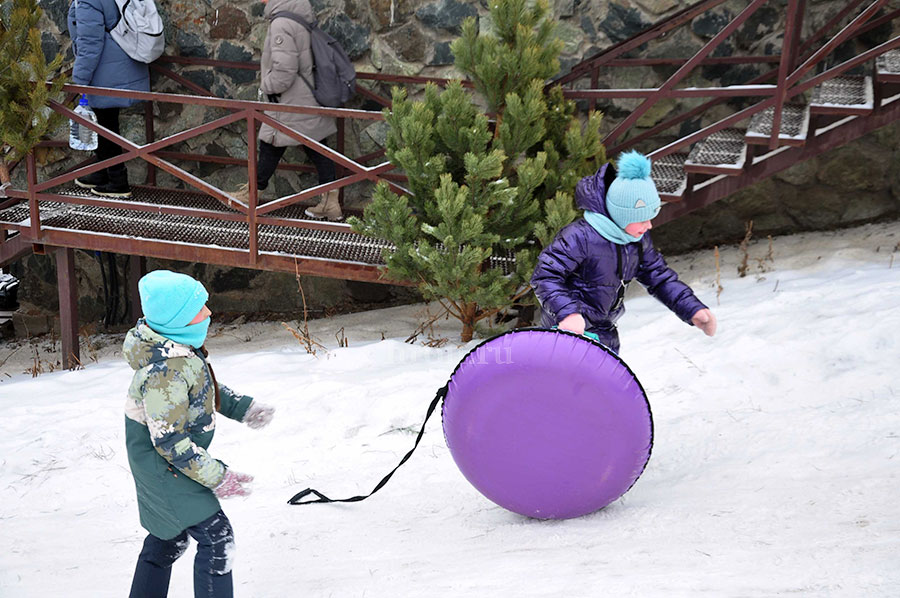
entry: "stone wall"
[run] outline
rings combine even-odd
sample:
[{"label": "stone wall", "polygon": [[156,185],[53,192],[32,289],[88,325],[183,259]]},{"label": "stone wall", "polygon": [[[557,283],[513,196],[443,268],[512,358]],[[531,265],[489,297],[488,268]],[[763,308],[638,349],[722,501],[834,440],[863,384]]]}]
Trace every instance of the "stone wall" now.
[{"label": "stone wall", "polygon": [[[741,239],[749,219],[759,235],[833,227],[900,215],[900,144],[896,124],[777,175],[716,204],[668,224],[653,233],[663,250],[676,251]],[[457,77],[449,47],[465,17],[476,16],[483,31],[491,28],[486,0],[312,0],[323,28],[340,40],[360,71],[440,77]],[[168,54],[234,61],[258,61],[266,30],[262,2],[203,0],[157,0],[167,26]],[[689,5],[683,0],[550,0],[564,48],[561,58],[562,73],[578,62]],[[215,279],[232,281],[222,295],[223,309],[277,311],[297,309],[296,301],[284,301],[295,287],[294,277],[268,273],[229,272],[196,264],[189,268],[215,288]],[[746,1],[731,0],[654,42],[638,49],[632,56],[655,57],[690,57],[715,35],[728,20],[746,7]],[[716,55],[778,53],[786,2],[772,0],[717,50]],[[249,70],[175,66],[177,72],[221,97],[256,99],[257,73]],[[235,125],[186,142],[174,150],[247,158],[247,141],[242,126]],[[17,269],[29,273],[19,294],[39,307],[52,308],[56,301],[50,259],[34,255]],[[157,139],[222,115],[204,106],[156,105]],[[675,71],[674,67],[609,69],[601,73],[600,88],[656,87]],[[46,54],[72,53],[64,22],[69,0],[44,0],[45,20],[42,38]],[[703,67],[690,75],[685,84],[698,86],[742,84],[761,72],[764,66]],[[385,124],[359,121],[348,124],[347,154],[360,155],[384,146]],[[313,309],[325,309],[352,297],[351,285],[340,281],[321,281],[309,284],[306,297]],[[97,317],[97,261],[87,257],[78,260],[82,285],[82,318],[87,321]],[[638,149],[647,150],[696,130],[747,104],[736,100],[684,124]],[[246,180],[246,169],[196,163],[182,166],[210,182],[228,190]],[[673,100],[660,103],[640,119],[631,134],[636,134],[696,104],[698,100]],[[845,3],[840,0],[810,0],[804,35],[816,30]],[[607,131],[639,104],[637,100],[620,99],[599,103]],[[273,187],[281,196],[314,185],[313,175],[278,172]],[[75,158],[57,149],[37,152],[44,177],[74,164]],[[872,45],[898,33],[889,25],[870,32],[860,45],[846,44],[837,51],[833,62],[847,58],[867,44]],[[144,142],[143,110],[133,109],[123,113],[123,135],[137,142]],[[359,183],[344,193],[349,206],[364,204],[371,192],[369,185]],[[185,90],[170,80],[153,76],[153,90],[185,94]],[[146,168],[137,162],[128,165],[132,182],[143,180]],[[159,185],[183,187],[181,181],[159,172]],[[284,160],[299,163],[307,161],[302,152],[291,148]],[[370,291],[391,302],[406,294],[381,291]],[[356,107],[378,109],[373,103],[357,100]],[[890,1],[886,10],[900,8],[900,0]],[[388,86],[378,85],[374,90],[389,96]],[[250,286],[249,293],[233,280]],[[262,294],[260,289],[281,289]]]}]

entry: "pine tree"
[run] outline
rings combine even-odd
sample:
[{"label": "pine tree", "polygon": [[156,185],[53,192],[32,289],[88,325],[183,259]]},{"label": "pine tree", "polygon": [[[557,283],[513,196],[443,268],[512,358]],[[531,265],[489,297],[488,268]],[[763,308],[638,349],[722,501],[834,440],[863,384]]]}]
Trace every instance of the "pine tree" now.
[{"label": "pine tree", "polygon": [[63,117],[47,109],[48,100],[59,96],[68,77],[59,71],[64,58],[61,53],[48,63],[41,47],[41,36],[38,24],[43,12],[36,0],[1,0],[0,5],[0,185],[10,182],[9,167],[26,156],[47,132],[55,130],[63,121]]},{"label": "pine tree", "polygon": [[[560,41],[555,38],[546,0],[492,0],[490,11],[494,25],[494,35],[481,35],[473,18],[463,23],[462,34],[452,45],[457,67],[469,77],[489,114],[479,108],[472,93],[459,82],[452,82],[442,91],[428,84],[421,101],[411,101],[402,89],[394,89],[392,109],[384,112],[390,128],[386,146],[387,158],[407,175],[409,196],[395,194],[384,184],[379,184],[362,219],[350,219],[357,232],[391,241],[396,249],[385,251],[386,275],[395,280],[416,281],[425,298],[439,300],[463,325],[461,340],[471,340],[477,323],[529,294],[528,284],[539,249],[576,216],[572,198],[576,182],[606,161],[599,134],[600,113],[591,113],[583,124],[575,117],[575,103],[564,99],[561,88],[545,89],[545,81],[559,70]],[[515,269],[505,273],[490,258],[515,256]]]}]

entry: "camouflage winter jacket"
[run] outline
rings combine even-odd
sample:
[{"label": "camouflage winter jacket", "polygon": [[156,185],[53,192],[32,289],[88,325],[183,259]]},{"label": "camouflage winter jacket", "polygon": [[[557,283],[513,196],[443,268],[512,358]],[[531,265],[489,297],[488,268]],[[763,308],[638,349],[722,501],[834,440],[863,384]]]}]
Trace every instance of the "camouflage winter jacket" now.
[{"label": "camouflage winter jacket", "polygon": [[[129,461],[135,480],[142,525],[155,536],[165,539],[173,537],[186,528],[205,519],[219,510],[218,502],[211,490],[222,481],[226,466],[207,452],[215,430],[215,383],[203,354],[192,347],[174,342],[153,331],[142,320],[127,333],[123,348],[124,357],[135,371],[126,399],[126,439]],[[253,398],[236,394],[224,385],[219,385],[221,415],[241,421]]]}]

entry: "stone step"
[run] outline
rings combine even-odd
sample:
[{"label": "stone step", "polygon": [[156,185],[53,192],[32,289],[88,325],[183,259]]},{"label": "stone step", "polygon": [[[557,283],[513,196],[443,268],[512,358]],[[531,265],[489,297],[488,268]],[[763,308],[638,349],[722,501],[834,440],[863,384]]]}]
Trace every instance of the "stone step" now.
[{"label": "stone step", "polygon": [[809,106],[812,114],[846,115],[868,115],[874,108],[874,89],[872,77],[861,76],[839,76],[824,82],[813,90]]},{"label": "stone step", "polygon": [[[810,115],[809,106],[800,104],[784,104],[782,111],[781,124],[778,137],[780,145],[801,146],[805,143],[809,127]],[[763,145],[768,145],[772,133],[774,114],[774,108],[768,108],[753,115],[745,136],[747,143]]]},{"label": "stone step", "polygon": [[877,57],[876,62],[876,80],[884,82],[891,82],[896,83],[900,82],[900,49],[893,49]]},{"label": "stone step", "polygon": [[695,144],[684,164],[684,172],[691,173],[718,175],[736,175],[742,172],[747,158],[747,145],[744,131],[733,128],[727,128],[712,134]]},{"label": "stone step", "polygon": [[651,175],[661,199],[668,202],[676,202],[681,200],[687,185],[687,176],[684,170],[684,164],[687,157],[687,153],[673,153],[657,159],[652,159],[652,166]]}]

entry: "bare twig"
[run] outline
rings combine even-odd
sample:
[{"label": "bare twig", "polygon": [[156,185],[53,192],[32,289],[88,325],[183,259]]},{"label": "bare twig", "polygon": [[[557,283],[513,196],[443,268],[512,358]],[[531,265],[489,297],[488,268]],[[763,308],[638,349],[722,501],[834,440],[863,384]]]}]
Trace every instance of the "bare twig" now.
[{"label": "bare twig", "polygon": [[715,259],[716,281],[716,290],[717,305],[720,305],[720,296],[724,289],[721,284],[720,256],[720,254],[718,246],[715,246]]},{"label": "bare twig", "polygon": [[308,309],[303,289],[299,272],[299,263],[295,258],[295,276],[297,283],[303,306],[303,316],[302,325],[299,330],[294,329],[285,322],[281,322],[282,326],[286,328],[304,347],[309,354],[316,355],[316,346],[327,352],[327,348],[312,338],[309,332],[308,325]]},{"label": "bare twig", "polygon": [[420,335],[427,334],[428,341],[422,343],[429,347],[441,346],[446,343],[448,339],[435,338],[433,326],[439,319],[449,317],[451,312],[443,302],[438,302],[444,310],[436,314],[431,314],[430,310],[427,306],[416,315],[423,318],[415,330],[404,342],[414,344]]},{"label": "bare twig", "polygon": [[686,355],[682,351],[675,347],[675,351],[679,353],[689,364],[692,367],[702,374],[707,373],[703,369],[698,366]]},{"label": "bare twig", "polygon": [[1,361],[0,362],[0,367],[2,367],[6,362],[9,358],[22,348],[22,344],[20,346],[11,351],[9,355],[8,355]]},{"label": "bare twig", "polygon": [[741,251],[742,259],[740,264],[737,269],[739,277],[745,277],[749,269],[748,260],[749,262],[749,255],[748,248],[750,240],[752,236],[753,221],[749,220],[746,226],[745,236],[740,244],[739,249]]},{"label": "bare twig", "polygon": [[349,343],[348,339],[345,335],[344,327],[341,327],[339,331],[335,333],[335,337],[338,343],[338,347],[348,347]]}]

